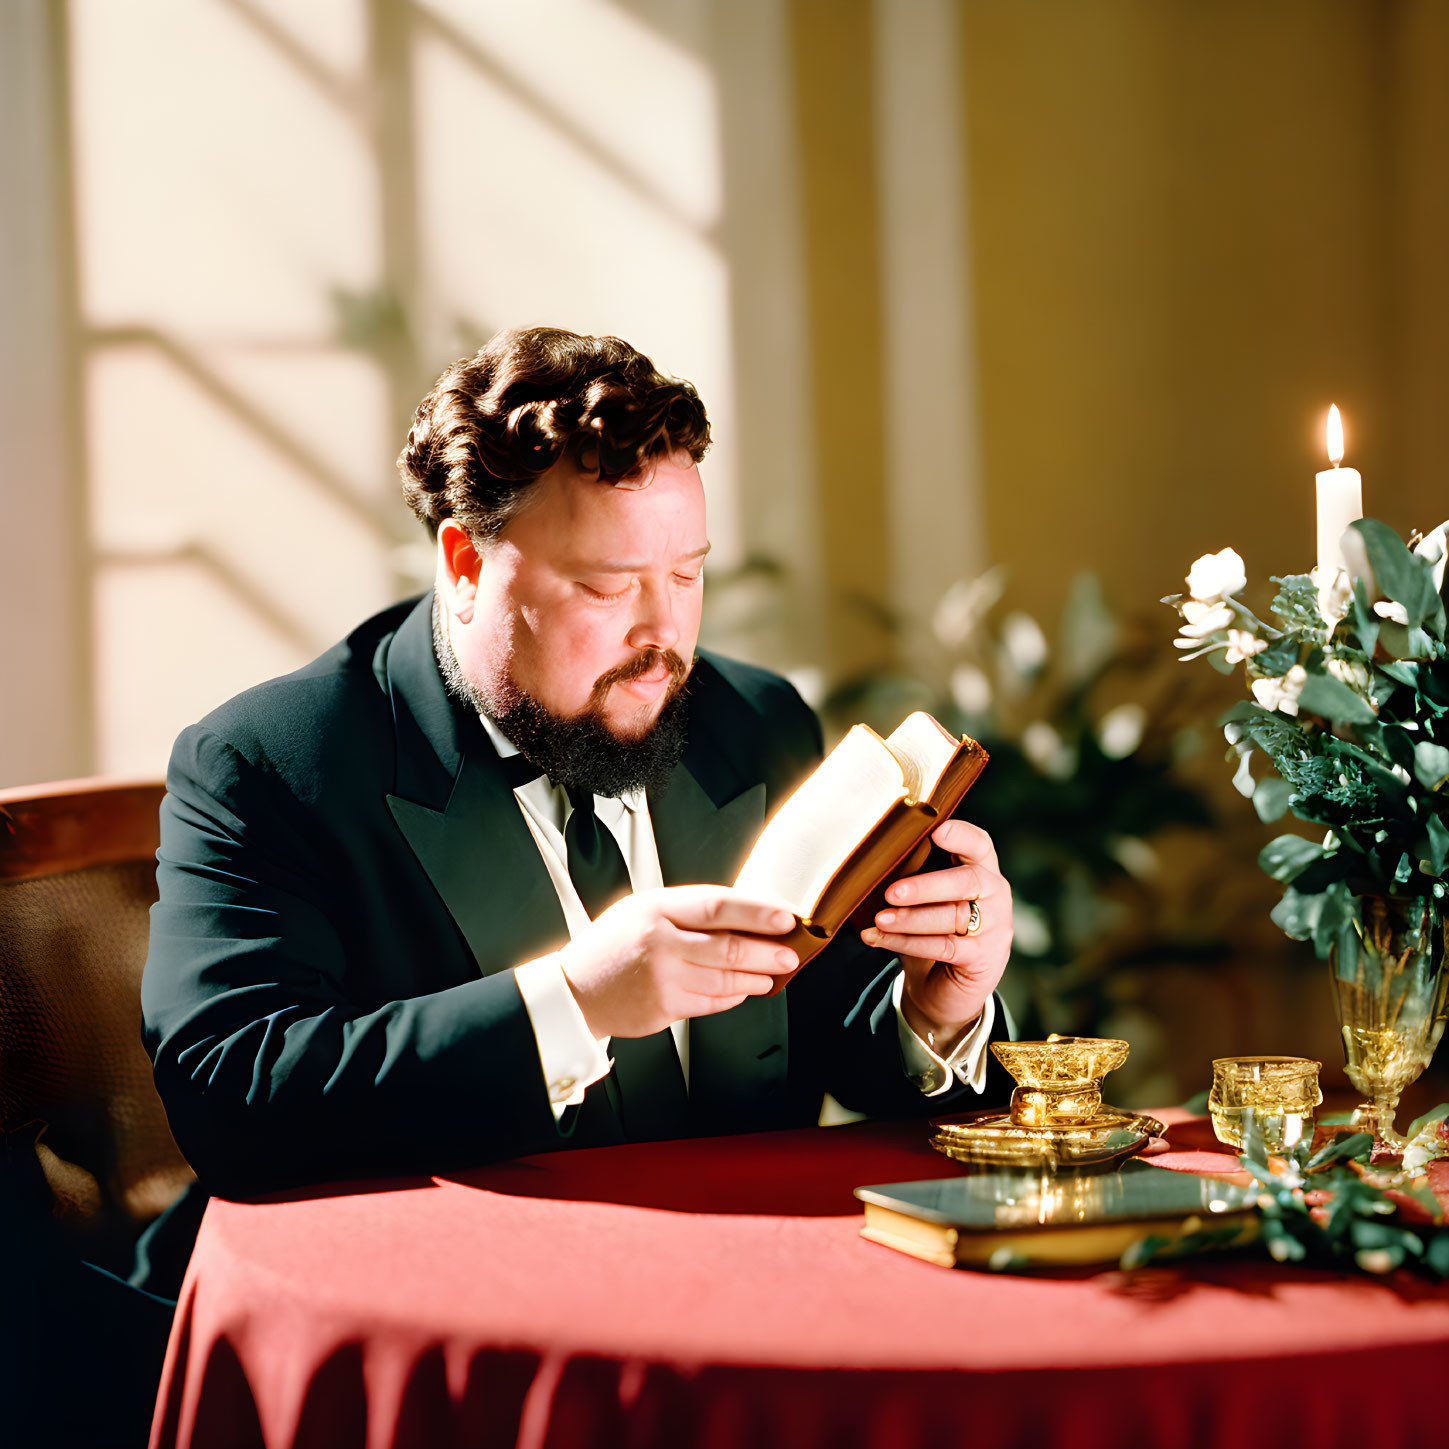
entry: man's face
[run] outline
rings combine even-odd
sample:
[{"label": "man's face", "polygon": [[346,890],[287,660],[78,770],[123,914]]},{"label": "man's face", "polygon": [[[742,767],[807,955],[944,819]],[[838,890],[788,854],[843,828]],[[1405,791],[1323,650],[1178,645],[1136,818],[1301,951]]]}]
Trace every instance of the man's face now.
[{"label": "man's face", "polygon": [[526,510],[509,522],[497,544],[478,553],[459,541],[455,525],[440,532],[440,584],[450,613],[449,634],[460,669],[486,700],[523,692],[553,715],[570,720],[590,710],[614,738],[628,742],[646,736],[667,700],[681,689],[696,647],[701,614],[703,561],[708,550],[703,489],[697,470],[686,454],[659,461],[646,488],[603,485],[569,464],[558,464],[533,485]]}]

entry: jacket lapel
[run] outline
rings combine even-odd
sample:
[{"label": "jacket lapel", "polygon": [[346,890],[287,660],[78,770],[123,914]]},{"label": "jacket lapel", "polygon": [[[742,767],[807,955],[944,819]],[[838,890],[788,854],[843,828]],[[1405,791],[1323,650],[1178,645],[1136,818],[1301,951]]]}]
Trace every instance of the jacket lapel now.
[{"label": "jacket lapel", "polygon": [[535,842],[503,775],[477,753],[467,754],[442,812],[392,794],[387,798],[390,811],[459,928],[484,976],[508,968],[562,946],[569,939],[562,909]]},{"label": "jacket lapel", "polygon": [[765,784],[757,784],[718,807],[685,763],[675,769],[665,790],[649,798],[649,810],[665,886],[708,882],[726,884],[732,881],[762,826],[765,812]]},{"label": "jacket lapel", "polygon": [[[392,700],[396,738],[395,791],[386,797],[389,811],[460,930],[483,975],[505,970],[567,943],[567,927],[552,882],[493,750],[476,719],[446,693],[432,652],[431,593],[421,599],[374,664]],[[650,793],[649,810],[665,885],[731,882],[764,822],[766,790],[762,782],[739,791],[703,721],[695,721],[687,754],[662,791]],[[745,1120],[779,1102],[788,1067],[786,999],[781,995],[750,998],[730,1011],[690,1021],[690,1118],[695,1128]]]},{"label": "jacket lapel", "polygon": [[383,666],[392,703],[397,744],[396,791],[386,798],[391,814],[464,937],[482,973],[491,975],[563,945],[568,937],[562,910],[541,856],[481,725],[447,695],[432,652],[431,595],[426,595],[391,640]]}]

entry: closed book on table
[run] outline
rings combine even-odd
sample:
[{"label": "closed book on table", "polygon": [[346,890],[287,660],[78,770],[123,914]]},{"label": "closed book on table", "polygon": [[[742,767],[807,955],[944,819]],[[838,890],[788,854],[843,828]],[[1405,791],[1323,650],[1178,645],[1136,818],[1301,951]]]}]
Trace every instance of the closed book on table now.
[{"label": "closed book on table", "polygon": [[863,930],[884,905],[884,891],[893,880],[920,872],[930,850],[930,832],[955,811],[987,762],[987,751],[971,737],[951,735],[928,713],[917,711],[885,738],[864,724],[853,727],[767,823],[733,884],[755,898],[781,903],[797,917],[793,930],[772,940],[797,951],[802,967],[847,924]]},{"label": "closed book on table", "polygon": [[1114,1262],[1136,1241],[1150,1236],[1170,1242],[1188,1234],[1210,1234],[1223,1248],[1251,1242],[1259,1232],[1255,1204],[1259,1189],[1157,1167],[1135,1160],[1112,1172],[1045,1172],[1008,1170],[971,1173],[960,1177],[860,1187],[854,1190],[866,1210],[861,1237],[944,1267],[1081,1265]]}]

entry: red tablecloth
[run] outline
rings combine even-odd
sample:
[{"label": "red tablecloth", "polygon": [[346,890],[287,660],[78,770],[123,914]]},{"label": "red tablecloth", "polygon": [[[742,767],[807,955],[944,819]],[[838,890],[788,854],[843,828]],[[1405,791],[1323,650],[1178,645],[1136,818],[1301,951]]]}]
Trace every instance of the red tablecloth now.
[{"label": "red tablecloth", "polygon": [[[420,1445],[761,1449],[915,1449],[919,1446],[1245,1446],[1296,1443],[1366,1449],[1430,1442],[1442,1433],[1449,1373],[1449,1290],[1399,1273],[1386,1281],[1233,1259],[1128,1274],[1085,1269],[1021,1278],[940,1269],[862,1240],[853,1186],[953,1174],[955,1166],[929,1149],[921,1125],[862,1125],[544,1155],[450,1179],[416,1180],[250,1204],[210,1203],[177,1311],[153,1433],[153,1446]],[[1175,1166],[1230,1165],[1189,1122],[1173,1129]]]}]

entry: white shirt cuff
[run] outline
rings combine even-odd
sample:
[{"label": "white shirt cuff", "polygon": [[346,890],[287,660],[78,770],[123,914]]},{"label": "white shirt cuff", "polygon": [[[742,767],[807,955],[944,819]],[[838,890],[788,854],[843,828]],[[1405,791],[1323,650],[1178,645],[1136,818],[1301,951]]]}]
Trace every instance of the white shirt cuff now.
[{"label": "white shirt cuff", "polygon": [[608,1037],[601,1042],[592,1036],[555,953],[515,967],[514,974],[535,1035],[550,1102],[557,1120],[568,1107],[582,1104],[587,1087],[606,1076],[612,1066],[607,1054]]},{"label": "white shirt cuff", "polygon": [[918,1035],[907,1021],[901,1009],[904,975],[903,971],[897,975],[892,988],[892,1001],[896,1011],[899,1041],[906,1073],[925,1096],[943,1095],[958,1081],[979,1093],[984,1089],[987,1070],[987,1051],[996,1016],[995,996],[988,998],[979,1017],[966,1032],[948,1057],[943,1057]]}]

